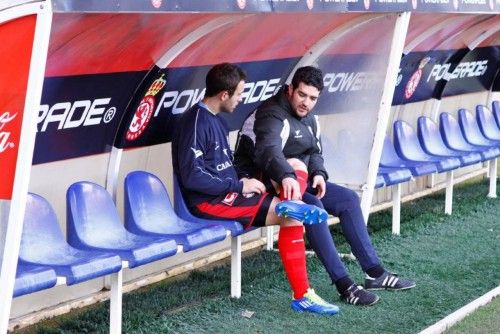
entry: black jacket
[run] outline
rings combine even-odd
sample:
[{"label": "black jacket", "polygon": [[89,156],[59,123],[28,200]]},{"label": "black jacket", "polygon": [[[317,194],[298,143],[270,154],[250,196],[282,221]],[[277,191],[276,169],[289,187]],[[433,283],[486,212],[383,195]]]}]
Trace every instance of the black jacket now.
[{"label": "black jacket", "polygon": [[251,177],[259,177],[262,172],[264,176],[281,183],[282,179],[286,177],[296,177],[292,168],[286,160],[290,158],[297,158],[304,162],[308,169],[309,176],[322,175],[326,181],[328,177],[323,160],[318,117],[310,114],[302,118],[296,115],[292,109],[285,94],[287,86],[283,86],[281,90],[274,96],[263,102],[245,121],[239,133],[235,156],[235,166],[238,171],[240,178],[244,176]]}]

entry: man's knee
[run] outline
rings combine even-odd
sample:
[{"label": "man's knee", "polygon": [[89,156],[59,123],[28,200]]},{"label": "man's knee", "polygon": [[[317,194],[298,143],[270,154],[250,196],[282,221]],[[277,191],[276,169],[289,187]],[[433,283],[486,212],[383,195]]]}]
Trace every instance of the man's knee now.
[{"label": "man's knee", "polygon": [[358,207],[360,204],[360,200],[358,194],[354,191],[348,188],[342,187],[341,197],[342,196],[341,202],[343,202],[346,208],[351,208]]},{"label": "man's knee", "polygon": [[313,194],[308,192],[305,192],[302,197],[302,201],[307,204],[313,205],[323,209],[324,207],[322,201]]},{"label": "man's knee", "polygon": [[337,185],[331,183],[327,183],[327,189],[326,196],[322,200],[324,206],[327,210],[332,211],[331,213],[337,216],[343,211],[352,209],[356,208],[360,206],[360,200],[358,194],[354,191],[348,188]]},{"label": "man's knee", "polygon": [[357,206],[359,205],[359,197],[357,193],[353,190],[348,188],[343,188],[345,189],[344,194],[344,198],[350,203]]},{"label": "man's knee", "polygon": [[275,209],[277,204],[281,202],[280,198],[274,197],[273,198],[270,204],[266,219],[265,225],[268,226],[272,225],[289,226],[301,226],[302,224],[300,221],[288,218],[281,217],[276,214]]}]

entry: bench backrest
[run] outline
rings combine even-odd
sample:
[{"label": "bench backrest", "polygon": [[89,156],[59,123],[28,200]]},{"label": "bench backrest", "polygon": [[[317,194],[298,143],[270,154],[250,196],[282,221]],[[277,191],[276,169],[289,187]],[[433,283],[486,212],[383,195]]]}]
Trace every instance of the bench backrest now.
[{"label": "bench backrest", "polygon": [[497,125],[492,112],[489,109],[482,105],[476,105],[476,115],[477,123],[480,129],[484,135],[488,138],[493,139],[497,139],[500,134],[500,129]]},{"label": "bench backrest", "polygon": [[57,254],[63,251],[69,247],[62,232],[56,215],[50,203],[44,198],[33,193],[29,193],[27,198],[23,229],[21,241],[19,257],[23,260],[30,262],[39,262],[40,259],[57,258]]},{"label": "bench backrest", "polygon": [[67,232],[68,240],[72,245],[85,247],[90,246],[102,247],[104,248],[112,244],[117,237],[127,239],[126,231],[122,224],[114,203],[109,193],[102,187],[93,183],[84,181],[72,184],[68,189],[67,194],[67,220],[68,228]]},{"label": "bench backrest", "polygon": [[185,200],[184,199],[177,175],[174,172],[173,176],[174,186],[174,207],[175,211],[179,217],[185,220],[190,221],[197,221],[207,223],[215,223],[224,226],[227,230],[231,231],[231,236],[236,236],[242,234],[244,231],[243,226],[239,223],[235,221],[214,220],[210,220],[201,218],[195,216],[190,212]]},{"label": "bench backrest", "polygon": [[417,131],[419,140],[422,147],[428,152],[432,154],[451,155],[455,155],[455,153],[445,146],[439,130],[438,125],[429,118],[430,117],[420,116],[418,119],[418,129]]},{"label": "bench backrest", "polygon": [[492,144],[481,134],[479,127],[475,118],[471,112],[465,109],[460,109],[458,112],[459,120],[459,124],[463,134],[467,141],[475,144],[486,145]]},{"label": "bench backrest", "polygon": [[124,207],[125,225],[129,231],[134,232],[149,231],[157,233],[167,233],[176,228],[176,224],[177,216],[174,211],[167,191],[162,182],[155,175],[141,171],[134,171],[127,175],[124,182]]},{"label": "bench backrest", "polygon": [[492,104],[492,112],[495,118],[497,126],[500,128],[500,101],[493,101]]},{"label": "bench backrest", "polygon": [[393,123],[394,129],[394,144],[396,151],[399,155],[408,159],[418,160],[422,160],[424,161],[428,159],[428,157],[425,153],[420,145],[417,134],[414,130],[408,123],[404,121],[399,120]]}]

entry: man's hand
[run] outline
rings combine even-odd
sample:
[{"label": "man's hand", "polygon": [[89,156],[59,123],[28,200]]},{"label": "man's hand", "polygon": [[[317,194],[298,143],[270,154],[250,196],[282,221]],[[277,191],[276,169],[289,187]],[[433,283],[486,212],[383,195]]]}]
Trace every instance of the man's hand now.
[{"label": "man's hand", "polygon": [[316,175],[313,177],[312,188],[317,189],[317,192],[316,197],[319,199],[323,198],[326,192],[326,183],[324,177],[321,175]]},{"label": "man's hand", "polygon": [[264,184],[258,180],[254,178],[248,179],[250,178],[243,178],[239,180],[243,182],[243,188],[242,193],[245,194],[255,193],[260,194],[264,193],[266,189],[265,188]]},{"label": "man's hand", "polygon": [[302,199],[299,182],[293,178],[291,177],[286,177],[282,179],[282,187],[284,194],[283,194],[285,199],[290,200],[300,200]]}]

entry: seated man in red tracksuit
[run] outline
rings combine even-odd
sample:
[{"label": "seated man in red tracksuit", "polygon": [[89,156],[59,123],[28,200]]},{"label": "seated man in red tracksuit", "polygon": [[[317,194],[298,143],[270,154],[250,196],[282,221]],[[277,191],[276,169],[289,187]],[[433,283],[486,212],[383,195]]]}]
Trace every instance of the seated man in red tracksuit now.
[{"label": "seated man in red tracksuit", "polygon": [[332,315],[338,313],[338,307],[328,303],[319,297],[309,285],[306,268],[305,249],[302,224],[317,224],[326,220],[327,214],[324,210],[302,202],[290,201],[281,202],[275,197],[266,192],[265,185],[255,178],[239,178],[233,164],[233,158],[227,138],[228,130],[224,120],[217,115],[222,112],[232,112],[241,100],[246,76],[240,68],[231,64],[226,63],[215,65],[206,75],[206,90],[205,97],[182,115],[177,125],[177,132],[172,142],[172,154],[174,171],[178,175],[182,191],[193,214],[204,218],[237,220],[246,228],[253,226],[258,228],[267,225],[280,225],[278,247],[285,271],[293,291],[292,309],[301,312],[309,312]]},{"label": "seated man in red tracksuit", "polygon": [[[297,70],[289,86],[285,85],[276,95],[263,102],[245,121],[239,134],[235,156],[235,165],[241,177],[260,177],[268,187],[268,191],[273,191],[270,180],[276,185],[282,199],[301,199],[306,203],[325,208],[327,212],[339,218],[341,227],[348,243],[366,275],[364,289],[352,281],[339,257],[327,224],[305,225],[306,234],[311,245],[327,270],[341,297],[345,302],[356,305],[373,305],[379,300],[378,296],[365,289],[405,290],[415,286],[415,282],[400,278],[384,269],[370,240],[360,206],[359,198],[354,191],[327,181],[328,175],[323,163],[318,116],[311,114],[323,87],[323,77],[320,70],[310,65]],[[296,169],[288,162],[293,158],[300,160],[306,166],[306,171]]]}]

